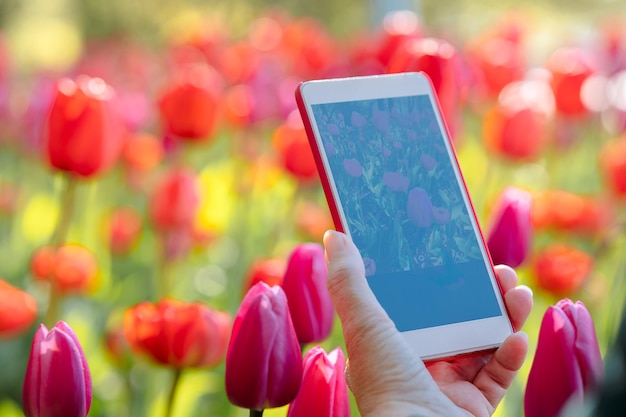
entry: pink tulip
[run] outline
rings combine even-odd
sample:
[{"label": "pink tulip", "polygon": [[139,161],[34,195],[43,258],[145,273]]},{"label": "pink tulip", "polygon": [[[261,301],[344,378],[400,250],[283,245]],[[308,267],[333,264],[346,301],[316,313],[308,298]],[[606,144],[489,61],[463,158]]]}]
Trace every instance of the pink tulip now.
[{"label": "pink tulip", "polygon": [[298,339],[301,344],[313,342],[320,342],[329,336],[332,327],[334,316],[334,309],[326,286],[327,278],[327,269],[324,254],[324,250],[321,245],[314,243],[305,243],[297,246],[291,253],[283,280],[282,287],[288,299],[290,312]]},{"label": "pink tulip", "polygon": [[505,264],[515,268],[523,263],[529,254],[531,243],[531,196],[528,192],[509,186],[501,195],[494,209],[491,221],[491,229],[487,241],[489,250],[494,264]]},{"label": "pink tulip", "polygon": [[350,413],[350,406],[347,386],[344,373],[345,365],[344,355],[339,347],[327,354],[321,347],[317,346],[308,351],[304,358],[304,368],[301,388],[299,394],[289,407],[287,417],[321,416],[328,417],[348,417]]},{"label": "pink tulip", "polygon": [[281,287],[277,286],[270,287],[263,282],[259,282],[250,289],[244,298],[236,315],[226,358],[225,385],[227,395],[231,403],[240,407],[259,410],[283,406],[291,402],[297,394],[300,386],[302,374],[302,358],[297,338],[289,312],[286,297]]},{"label": "pink tulip", "polygon": [[603,365],[592,319],[584,304],[578,300],[575,304],[568,299],[563,299],[554,306],[550,306],[543,317],[537,348],[528,379],[524,401],[525,417],[556,417],[567,402],[582,403],[586,395],[598,386],[603,377]]},{"label": "pink tulip", "polygon": [[33,340],[23,388],[23,408],[26,417],[85,417],[88,413],[92,398],[92,388],[90,372],[83,352],[79,342],[73,330],[65,323],[60,320],[50,331],[42,324],[36,332]]}]

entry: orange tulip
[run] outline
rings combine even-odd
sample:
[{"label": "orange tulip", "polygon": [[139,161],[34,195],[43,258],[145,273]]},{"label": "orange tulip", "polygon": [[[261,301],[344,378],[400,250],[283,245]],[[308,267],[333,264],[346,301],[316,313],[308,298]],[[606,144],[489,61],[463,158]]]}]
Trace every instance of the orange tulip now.
[{"label": "orange tulip", "polygon": [[18,288],[12,286],[0,278],[0,338],[16,336],[30,327],[33,323],[37,314],[37,305],[35,299],[28,293]]},{"label": "orange tulip", "polygon": [[82,246],[73,244],[67,244],[55,249],[48,246],[44,246],[36,250],[31,260],[31,272],[36,280],[51,282],[61,293],[78,292],[84,292],[92,288],[98,273],[98,264],[94,255],[86,248]]},{"label": "orange tulip", "polygon": [[589,275],[593,267],[593,258],[587,253],[573,247],[559,243],[555,243],[542,249],[536,256],[534,260],[533,267],[538,287],[551,293],[558,297],[565,296],[573,293],[579,289]]},{"label": "orange tulip", "polygon": [[274,258],[270,258],[266,259],[259,259],[253,262],[246,275],[242,289],[244,294],[248,292],[250,288],[259,282],[265,282],[268,286],[281,285],[282,283],[287,264],[284,259]]},{"label": "orange tulip", "polygon": [[231,326],[231,318],[229,314],[215,310],[201,303],[187,303],[171,299],[163,299],[155,304],[144,302],[128,309],[124,315],[124,334],[131,347],[135,352],[146,355],[156,362],[177,368],[194,367],[213,367],[222,362],[226,354]]},{"label": "orange tulip", "polygon": [[114,94],[113,89],[101,79],[80,76],[75,81],[67,78],[60,80],[57,84],[54,97],[47,121],[45,134],[47,154],[50,164],[57,169],[85,177],[89,177],[101,173],[115,162],[121,150],[123,137],[122,126],[117,113],[112,105]]}]

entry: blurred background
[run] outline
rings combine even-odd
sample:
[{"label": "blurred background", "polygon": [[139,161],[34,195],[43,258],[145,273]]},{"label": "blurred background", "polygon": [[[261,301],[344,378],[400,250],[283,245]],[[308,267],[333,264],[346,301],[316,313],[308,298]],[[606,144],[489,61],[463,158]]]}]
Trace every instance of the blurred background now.
[{"label": "blurred background", "polygon": [[[64,228],[64,240],[89,252],[76,277],[90,282],[64,295],[55,314],[72,325],[83,345],[94,377],[94,403],[90,416],[161,416],[172,371],[131,352],[121,330],[124,310],[138,302],[168,297],[201,302],[234,315],[246,289],[258,274],[280,278],[285,260],[297,243],[320,242],[324,231],[332,225],[292,95],[299,80],[413,70],[426,70],[435,82],[474,204],[486,235],[494,225],[499,198],[508,186],[523,190],[532,197],[528,231],[531,240],[516,266],[521,280],[535,292],[536,306],[525,329],[532,345],[528,361],[497,414],[521,417],[524,387],[543,311],[563,296],[584,301],[593,316],[602,352],[607,350],[615,334],[626,296],[626,211],[626,13],[622,0],[488,1],[303,1],[89,0],[0,0],[0,278],[32,295],[37,302],[37,320],[18,335],[0,337],[0,417],[21,416],[21,387],[35,324],[48,318],[52,309],[38,251],[55,240]],[[82,75],[101,78],[116,91],[115,107],[126,132],[117,158],[95,175],[70,175],[49,164],[43,132],[57,79]],[[222,364],[212,369],[186,369],[173,416],[242,416],[248,413],[229,404],[224,391]],[[202,123],[205,113],[165,110],[164,101],[190,67],[200,67],[214,101],[209,108],[213,122],[203,132],[185,137],[172,130],[178,119]],[[182,166],[195,182],[191,191],[163,191],[161,184]],[[156,213],[182,210],[192,207],[185,230],[169,230]],[[328,349],[343,345],[339,323],[322,345]],[[259,270],[259,260],[277,260],[271,270]],[[267,410],[266,415],[285,416],[285,409]]]}]

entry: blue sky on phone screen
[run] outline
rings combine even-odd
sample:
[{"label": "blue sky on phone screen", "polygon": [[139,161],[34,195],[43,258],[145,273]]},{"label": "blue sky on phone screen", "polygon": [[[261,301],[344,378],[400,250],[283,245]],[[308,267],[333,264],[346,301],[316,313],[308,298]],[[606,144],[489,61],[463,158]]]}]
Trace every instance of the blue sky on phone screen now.
[{"label": "blue sky on phone screen", "polygon": [[351,235],[363,258],[369,283],[380,302],[401,331],[418,329],[501,315],[472,224],[429,95],[413,96],[312,105],[313,110]]}]

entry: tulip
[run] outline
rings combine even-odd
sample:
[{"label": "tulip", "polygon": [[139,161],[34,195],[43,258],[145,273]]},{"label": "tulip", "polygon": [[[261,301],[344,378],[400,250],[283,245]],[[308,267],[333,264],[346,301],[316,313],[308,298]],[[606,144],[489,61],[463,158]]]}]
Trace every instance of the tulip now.
[{"label": "tulip", "polygon": [[530,214],[532,198],[528,192],[512,187],[508,187],[503,192],[495,206],[491,220],[491,227],[487,241],[492,260],[496,264],[505,264],[515,268],[522,264],[528,256],[531,242],[531,219]]},{"label": "tulip", "polygon": [[123,323],[124,334],[129,344],[134,351],[149,357],[157,363],[181,369],[186,367],[209,368],[216,366],[223,360],[226,352],[231,321],[230,316],[226,313],[214,310],[200,303],[185,303],[170,299],[162,299],[156,304],[143,302],[126,310]]},{"label": "tulip", "polygon": [[0,338],[11,337],[18,335],[30,327],[33,323],[37,314],[37,304],[33,296],[26,292],[9,284],[0,278]]},{"label": "tulip", "polygon": [[554,110],[554,98],[546,82],[530,80],[511,83],[504,87],[500,93],[498,104],[489,111],[483,122],[483,136],[486,147],[493,152],[512,160],[521,161],[536,159],[540,156],[547,143],[546,138],[548,121]]},{"label": "tulip", "polygon": [[243,288],[244,290],[243,294],[245,295],[253,286],[259,282],[265,282],[268,286],[281,285],[283,281],[284,275],[286,268],[286,263],[283,259],[273,258],[268,258],[266,259],[259,259],[253,262],[246,275]]},{"label": "tulip", "polygon": [[409,191],[407,203],[407,213],[410,221],[419,228],[427,228],[431,226],[433,219],[433,209],[430,197],[424,189],[417,187]]},{"label": "tulip", "polygon": [[75,80],[63,79],[57,83],[54,97],[47,121],[45,135],[47,154],[50,163],[54,168],[84,177],[90,177],[101,173],[115,162],[121,150],[123,136],[121,123],[117,114],[112,105],[114,94],[113,89],[101,79],[82,76]]},{"label": "tulip", "polygon": [[575,304],[568,299],[563,299],[555,305],[548,308],[541,323],[537,348],[528,378],[524,401],[525,417],[556,417],[566,403],[582,404],[583,400],[597,387],[603,378],[603,365],[592,319],[584,304],[578,300]]},{"label": "tulip", "polygon": [[298,395],[289,407],[287,417],[323,416],[328,417],[350,417],[350,407],[347,384],[344,373],[345,367],[345,359],[341,349],[337,348],[327,354],[322,347],[316,346],[309,350],[303,360],[303,371],[302,384]]},{"label": "tulip", "polygon": [[588,111],[582,99],[581,94],[582,87],[587,78],[594,74],[596,70],[596,64],[588,52],[580,48],[566,47],[554,51],[549,58],[546,66],[552,75],[551,86],[554,92],[556,109],[560,114],[567,116],[581,116],[586,115]]},{"label": "tulip", "polygon": [[281,287],[277,286],[270,287],[261,281],[251,288],[243,300],[236,315],[226,357],[225,380],[226,393],[231,403],[237,406],[254,410],[284,406],[289,403],[296,397],[301,383],[302,373],[302,360],[300,348],[290,315],[285,294]]},{"label": "tulip", "polygon": [[26,417],[84,417],[88,414],[92,398],[92,387],[91,378],[87,362],[80,344],[73,330],[65,322],[59,321],[50,331],[42,324],[34,335],[23,387],[23,408]]},{"label": "tulip", "polygon": [[142,225],[142,220],[140,215],[135,209],[128,207],[120,207],[112,212],[108,220],[108,239],[109,248],[113,254],[124,254],[129,252],[138,240]]},{"label": "tulip", "polygon": [[317,178],[317,169],[314,157],[309,144],[300,116],[295,113],[291,113],[288,119],[275,130],[272,136],[272,144],[278,155],[279,161],[286,171],[301,182],[307,183]]},{"label": "tulip", "polygon": [[351,158],[345,158],[343,161],[343,167],[347,174],[353,177],[360,177],[363,173],[363,168],[361,164],[357,159]]},{"label": "tulip", "polygon": [[200,141],[210,139],[216,127],[219,101],[219,78],[215,70],[207,65],[188,65],[182,70],[177,79],[172,80],[170,84],[163,89],[158,102],[162,122],[167,133],[187,140]]},{"label": "tulip", "polygon": [[592,257],[587,253],[573,247],[560,243],[554,243],[539,251],[534,260],[533,267],[537,282],[538,287],[558,296],[564,296],[572,293],[578,290],[582,285],[590,273],[594,263]]},{"label": "tulip", "polygon": [[327,270],[323,247],[315,243],[305,243],[297,246],[292,252],[288,260],[287,267],[283,281],[282,286],[289,302],[289,308],[298,339],[301,344],[313,342],[320,342],[329,336],[332,327],[334,316],[334,310],[326,284],[327,280]]},{"label": "tulip", "polygon": [[65,244],[56,249],[49,246],[43,246],[36,250],[31,261],[31,271],[35,279],[41,281],[47,281],[53,284],[58,291],[62,294],[71,293],[71,292],[80,293],[84,292],[92,288],[98,274],[98,263],[95,257],[91,251],[83,246],[72,244]]},{"label": "tulip", "polygon": [[169,172],[158,184],[153,192],[150,202],[150,217],[155,228],[160,232],[174,231],[184,229],[191,229],[199,203],[200,197],[195,173],[189,170],[181,168],[176,168]]}]

